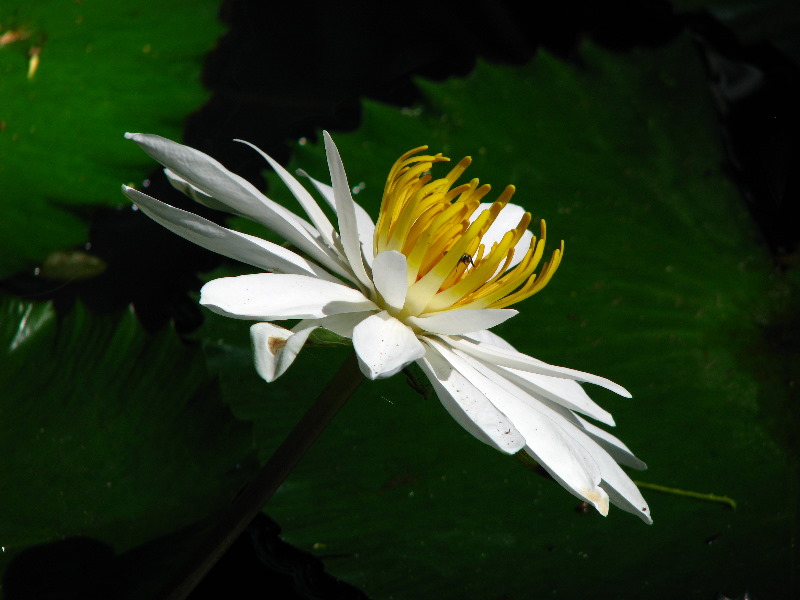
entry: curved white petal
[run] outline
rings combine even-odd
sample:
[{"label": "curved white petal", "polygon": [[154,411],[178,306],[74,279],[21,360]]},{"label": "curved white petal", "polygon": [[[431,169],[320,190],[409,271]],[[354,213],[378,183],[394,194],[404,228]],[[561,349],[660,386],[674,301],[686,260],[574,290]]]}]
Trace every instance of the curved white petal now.
[{"label": "curved white petal", "polygon": [[126,133],[125,137],[136,142],[144,151],[194,188],[211,197],[234,212],[267,226],[331,271],[348,278],[352,276],[310,223],[265,196],[245,179],[227,170],[222,164],[200,151],[153,134]]},{"label": "curved white petal", "polygon": [[462,427],[479,440],[507,454],[513,454],[525,447],[525,439],[506,416],[501,412],[474,386],[435,350],[431,349],[417,362],[430,381],[441,403],[450,414]]},{"label": "curved white petal", "polygon": [[602,514],[607,514],[608,497],[600,486],[601,470],[593,456],[571,436],[568,429],[569,423],[533,399],[522,390],[469,357],[455,353],[442,343],[431,339],[431,343],[466,379],[486,396],[496,408],[506,415],[526,439],[526,451],[564,487],[578,497],[592,504]]},{"label": "curved white petal", "polygon": [[481,330],[462,334],[464,337],[479,342],[499,347],[499,348],[516,352],[516,348],[513,346],[503,338],[496,334],[488,330]]},{"label": "curved white petal", "polygon": [[390,377],[412,362],[422,357],[425,353],[425,348],[415,335],[411,329],[390,315],[385,310],[363,320],[353,330],[353,343],[361,369],[365,376],[371,379]]},{"label": "curved white petal", "polygon": [[234,214],[232,208],[217,200],[195,187],[172,171],[164,167],[163,172],[167,178],[172,187],[189,197],[200,204],[219,211]]},{"label": "curved white petal", "polygon": [[327,131],[323,131],[323,136],[327,160],[330,172],[339,226],[339,233],[342,247],[351,268],[360,281],[367,289],[372,290],[372,282],[365,269],[363,260],[356,216],[355,204],[352,197],[343,164],[337,148]]},{"label": "curved white petal", "polygon": [[322,318],[318,322],[319,326],[345,338],[352,339],[354,329],[361,321],[376,313],[372,310],[366,311],[347,313],[342,313]]},{"label": "curved white petal", "polygon": [[391,307],[399,310],[403,307],[408,289],[407,272],[407,261],[406,256],[399,252],[393,251],[385,251],[375,257],[372,267],[375,287],[385,302]]},{"label": "curved white petal", "polygon": [[256,369],[259,375],[268,382],[272,382],[285,372],[294,361],[311,333],[319,326],[317,321],[302,321],[292,330],[288,330],[268,322],[256,323],[250,329]]},{"label": "curved white petal", "polygon": [[526,372],[565,378],[591,383],[598,385],[622,396],[630,398],[631,394],[623,387],[605,378],[577,370],[551,365],[518,352],[500,348],[494,345],[465,338],[450,337],[442,339],[451,346],[471,356],[486,362],[500,366],[518,369]]},{"label": "curved white petal", "polygon": [[336,314],[369,310],[378,308],[359,291],[344,285],[300,275],[290,275],[266,273],[216,279],[205,284],[201,290],[200,303],[215,312],[234,318],[267,321],[287,319],[314,319]]},{"label": "curved white petal", "polygon": [[[524,390],[505,377],[501,369],[497,372],[487,369],[487,365],[454,351],[455,356],[463,359],[476,370],[471,376],[465,367],[449,357],[465,375],[494,401],[506,402],[511,398],[517,398],[526,406],[557,424],[567,443],[579,455],[588,456],[599,470],[601,480],[598,487],[579,489],[561,474],[550,470],[553,465],[548,465],[540,449],[528,444],[526,451],[553,475],[565,487],[594,505],[600,513],[606,515],[609,502],[628,512],[635,514],[648,523],[652,523],[648,507],[637,487],[617,463],[616,456],[628,454],[623,458],[639,462],[619,440],[592,425],[562,406],[550,404],[547,400],[539,401],[534,397],[527,395]],[[507,395],[494,397],[477,381],[482,375]],[[529,441],[529,436],[513,414],[513,410],[498,403],[499,408],[507,414]]]},{"label": "curved white petal", "polygon": [[[529,373],[515,369],[511,369],[504,367],[498,367],[492,364],[492,368],[505,376],[509,376],[519,385],[530,392],[537,393],[569,409],[581,412],[599,421],[611,426],[615,425],[612,415],[594,402],[577,382],[573,380]],[[473,340],[495,346],[513,352],[518,351],[506,340],[487,330],[467,334],[463,336]]]},{"label": "curved white petal", "polygon": [[653,520],[650,514],[649,506],[632,480],[620,469],[621,477],[613,476],[612,482],[605,479],[601,485],[607,493],[612,504],[625,511],[638,516],[647,524],[652,524]]},{"label": "curved white petal", "polygon": [[123,185],[123,192],[146,214],[156,222],[184,238],[207,249],[233,259],[238,260],[265,270],[300,275],[307,275],[333,282],[339,281],[322,268],[281,246],[262,239],[225,228],[194,214],[163,203],[132,188]]},{"label": "curved white petal", "polygon": [[408,322],[428,332],[438,334],[460,334],[484,330],[495,326],[518,314],[518,310],[510,309],[454,309],[429,316],[417,317],[408,317]]},{"label": "curved white petal", "polygon": [[[358,231],[358,235],[361,245],[362,252],[367,263],[370,267],[374,259],[374,237],[375,223],[364,208],[360,204],[354,200],[353,202],[355,210]],[[310,180],[332,209],[336,211],[335,199],[333,189],[330,185],[325,184],[315,179],[302,170],[298,170],[297,174]]]},{"label": "curved white petal", "polygon": [[299,202],[309,219],[325,240],[330,248],[336,251],[334,240],[335,229],[325,214],[308,191],[287,171],[276,161],[256,146],[246,141],[237,139],[236,141],[246,145],[258,152],[270,165]]},{"label": "curved white petal", "polygon": [[577,411],[610,426],[615,425],[612,415],[597,404],[592,400],[578,382],[573,380],[526,372],[513,369],[491,365],[491,368],[517,385],[536,396],[541,396],[563,406],[568,409]]},{"label": "curved white petal", "polygon": [[[499,242],[506,233],[516,228],[526,211],[523,207],[509,203],[504,207],[490,227],[480,240],[487,250],[491,248],[492,244]],[[527,229],[514,247],[514,255],[508,268],[515,266],[523,259],[530,246],[533,234]],[[480,214],[491,207],[492,203],[481,203],[479,207],[470,217],[470,222],[476,221]]]},{"label": "curved white petal", "polygon": [[602,429],[594,425],[582,418],[578,415],[574,415],[577,423],[618,463],[639,470],[643,470],[647,469],[647,465],[635,456],[631,450],[619,439]]},{"label": "curved white petal", "polygon": [[605,452],[595,441],[578,429],[576,438],[592,455],[600,466],[602,479],[601,486],[607,493],[612,504],[625,511],[638,516],[648,524],[652,524],[649,507],[635,484],[610,455]]}]

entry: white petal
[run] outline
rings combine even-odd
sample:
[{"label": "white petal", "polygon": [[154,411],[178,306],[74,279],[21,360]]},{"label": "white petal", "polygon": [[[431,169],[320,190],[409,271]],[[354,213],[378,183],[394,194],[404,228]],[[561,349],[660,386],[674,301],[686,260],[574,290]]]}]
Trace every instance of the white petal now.
[{"label": "white petal", "polygon": [[[504,207],[490,227],[481,239],[481,242],[487,250],[491,248],[492,244],[499,242],[506,233],[511,230],[516,228],[526,211],[523,207],[509,203]],[[533,235],[529,230],[526,230],[514,248],[514,255],[510,264],[509,268],[517,265],[524,258],[525,254],[529,248]],[[470,223],[478,218],[480,214],[491,207],[492,203],[481,203],[479,207],[470,217]]]},{"label": "white petal", "polygon": [[494,327],[519,313],[513,309],[454,309],[429,316],[419,317],[408,317],[408,322],[428,332],[439,334],[460,334],[473,332]]},{"label": "white petal", "polygon": [[[599,421],[612,426],[615,425],[612,415],[596,404],[576,381],[568,379],[530,373],[519,370],[496,366],[492,363],[493,369],[509,376],[517,376],[525,381],[514,379],[516,383],[525,389],[541,394],[559,404],[568,408],[585,414]],[[488,330],[465,334],[464,337],[516,353],[516,349],[504,339]]]},{"label": "white petal", "polygon": [[307,275],[333,282],[339,281],[322,268],[283,247],[262,239],[225,228],[196,215],[163,203],[132,188],[123,186],[123,192],[146,214],[156,222],[184,238],[205,248],[225,256],[266,270],[292,274]]},{"label": "white petal", "polygon": [[330,331],[346,338],[352,339],[354,328],[362,321],[375,313],[375,310],[367,311],[347,313],[342,313],[326,317],[318,321],[319,326]]},{"label": "white petal", "polygon": [[353,335],[353,343],[362,372],[370,379],[386,378],[393,375],[412,362],[422,357],[425,352],[425,348],[410,328],[389,315],[386,310],[365,319],[354,328]]},{"label": "white petal", "polygon": [[[648,523],[652,523],[648,507],[637,487],[615,461],[616,455],[627,453],[636,462],[629,450],[619,440],[590,424],[562,406],[550,404],[548,401],[538,402],[532,397],[524,395],[524,391],[505,378],[502,370],[496,372],[486,369],[484,364],[484,370],[479,372],[514,397],[521,398],[526,405],[557,423],[561,431],[568,438],[571,449],[579,454],[590,457],[599,469],[601,480],[599,488],[576,488],[556,473],[551,471],[554,477],[566,487],[595,506],[602,515],[607,513],[609,501],[616,506],[641,518]],[[530,445],[525,449],[544,467],[549,470],[548,465],[542,462],[546,457],[541,455],[541,450]],[[498,405],[513,421],[528,440],[530,439],[525,428],[517,420],[510,409]],[[470,361],[469,357],[456,352],[454,354]],[[481,362],[471,363],[479,369]],[[610,445],[614,451],[610,453],[606,450]],[[480,390],[487,390],[479,385]]]},{"label": "white petal", "polygon": [[[354,200],[354,204],[359,238],[361,245],[362,252],[367,263],[371,267],[374,257],[374,237],[375,223],[364,208],[360,204]],[[313,178],[302,170],[296,172],[301,176],[308,178],[335,212],[336,206],[333,188]]]},{"label": "white petal", "polygon": [[407,261],[404,254],[394,251],[385,251],[375,257],[372,267],[373,271],[373,281],[377,290],[385,302],[393,308],[400,310],[403,306],[408,288],[407,273]]},{"label": "white petal", "polygon": [[613,505],[625,511],[638,516],[647,524],[652,524],[653,520],[651,516],[649,507],[634,482],[620,469],[620,476],[614,478],[614,482],[604,480],[601,486],[606,490]]},{"label": "white petal", "polygon": [[365,287],[372,290],[372,283],[366,272],[363,262],[355,208],[343,164],[337,148],[328,133],[324,131],[323,136],[334,195],[336,209],[339,225],[339,234],[344,252],[354,273]]},{"label": "white petal", "polygon": [[592,504],[603,514],[607,513],[608,496],[599,485],[601,478],[600,468],[591,454],[570,435],[567,422],[529,396],[522,390],[467,356],[457,354],[440,342],[429,340],[431,344],[473,385],[483,393],[500,411],[506,415],[526,439],[526,451],[564,487],[578,497]]},{"label": "white petal", "polygon": [[607,453],[593,440],[579,431],[578,438],[583,446],[594,456],[601,468],[602,480],[601,487],[608,493],[610,501],[619,508],[640,517],[645,523],[652,524],[649,507],[637,487],[631,479]]},{"label": "white petal", "polygon": [[471,339],[475,341],[484,343],[499,347],[500,348],[516,352],[515,348],[503,338],[488,330],[483,330],[466,333],[462,336]]},{"label": "white petal", "polygon": [[[634,456],[625,444],[612,435],[588,422],[570,410],[543,397],[538,408],[560,422],[565,431],[590,454],[600,468],[602,480],[600,486],[608,495],[611,503],[638,516],[648,523],[652,523],[648,507],[637,487],[625,472],[621,470],[617,463],[624,464],[639,469],[646,469],[646,465]],[[503,377],[502,369],[498,374]]]},{"label": "white petal", "polygon": [[319,327],[317,322],[302,321],[291,331],[267,322],[254,324],[250,329],[256,369],[259,375],[268,382],[272,382],[285,372],[293,362],[312,332]]},{"label": "white petal", "polygon": [[612,415],[594,402],[577,381],[532,373],[492,365],[491,368],[535,396],[541,396],[565,407],[582,413],[610,426],[615,425]]},{"label": "white petal", "polygon": [[229,171],[220,163],[202,152],[155,135],[132,133],[126,133],[125,137],[137,142],[144,151],[194,188],[215,199],[217,203],[228,207],[231,211],[263,224],[300,249],[320,264],[344,277],[352,276],[342,265],[341,261],[322,239],[320,235],[307,221],[266,197],[245,179]]},{"label": "white petal", "polygon": [[234,140],[250,147],[260,154],[270,165],[283,182],[289,189],[298,201],[313,224],[328,244],[330,248],[335,250],[334,239],[334,227],[308,191],[287,171],[278,163],[268,155],[254,145],[243,140]]},{"label": "white petal", "polygon": [[618,463],[640,470],[647,469],[647,465],[635,456],[629,448],[619,439],[602,429],[575,415],[577,423]]},{"label": "white petal", "polygon": [[448,362],[436,350],[429,350],[423,358],[417,361],[433,386],[439,399],[444,407],[460,425],[479,440],[507,454],[513,454],[525,447],[525,439],[506,416],[502,413],[474,386],[470,383]]},{"label": "white petal", "polygon": [[172,187],[199,203],[212,209],[233,214],[232,209],[228,206],[198,189],[169,169],[164,167],[163,171]]},{"label": "white petal", "polygon": [[453,337],[444,340],[451,346],[483,361],[496,365],[518,369],[526,372],[565,378],[596,384],[622,396],[630,398],[631,394],[623,387],[605,378],[577,370],[551,365],[515,351],[506,350],[494,345],[468,339]]},{"label": "white petal", "polygon": [[369,310],[378,308],[359,291],[344,285],[299,275],[269,274],[254,274],[213,280],[202,287],[200,303],[213,311],[230,317],[263,321],[319,318],[335,314]]},{"label": "white petal", "polygon": [[[312,177],[302,169],[298,169],[296,172],[299,176],[307,178],[314,186],[323,197],[328,205],[336,212],[336,206],[334,192],[332,187]],[[355,201],[354,199],[354,205],[359,206]]]}]

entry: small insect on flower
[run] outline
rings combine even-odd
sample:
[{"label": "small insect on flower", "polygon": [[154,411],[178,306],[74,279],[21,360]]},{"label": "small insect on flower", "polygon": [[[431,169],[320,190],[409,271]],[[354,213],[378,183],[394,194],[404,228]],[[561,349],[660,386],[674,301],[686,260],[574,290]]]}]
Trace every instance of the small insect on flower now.
[{"label": "small insect on flower", "polygon": [[459,258],[459,263],[464,264],[468,264],[474,267],[474,264],[472,256],[468,254],[464,254]]}]

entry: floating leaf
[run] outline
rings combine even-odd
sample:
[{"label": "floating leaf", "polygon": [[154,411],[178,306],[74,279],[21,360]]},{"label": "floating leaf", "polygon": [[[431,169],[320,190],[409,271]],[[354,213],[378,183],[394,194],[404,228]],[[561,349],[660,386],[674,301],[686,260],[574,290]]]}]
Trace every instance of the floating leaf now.
[{"label": "floating leaf", "polygon": [[[130,311],[119,318],[90,316],[81,306],[60,321],[49,304],[37,304],[1,297],[0,302],[0,424],[0,478],[4,483],[3,500],[0,504],[0,540],[7,592],[12,599],[9,577],[36,585],[37,574],[56,567],[47,561],[34,563],[35,571],[25,572],[26,556],[61,541],[81,539],[92,548],[107,548],[111,558],[136,546],[192,525],[222,508],[252,470],[250,427],[232,417],[221,401],[216,384],[205,369],[203,357],[198,348],[184,346],[170,329],[153,336],[144,333]],[[80,586],[100,585],[112,570],[100,563]],[[160,580],[163,573],[151,578],[137,572],[134,581]],[[66,557],[71,569],[88,558]]]},{"label": "floating leaf", "polygon": [[[109,2],[82,2],[6,0],[0,6],[0,96],[3,100],[0,128],[0,278],[38,263],[53,251],[86,242],[87,226],[82,214],[91,206],[123,204],[118,185],[138,171],[143,178],[152,164],[121,137],[126,130],[157,131],[179,139],[186,114],[200,106],[206,94],[198,82],[202,58],[222,31],[216,16],[219,3],[215,0],[164,2],[149,0]],[[36,70],[31,74],[32,56],[36,57]]]}]

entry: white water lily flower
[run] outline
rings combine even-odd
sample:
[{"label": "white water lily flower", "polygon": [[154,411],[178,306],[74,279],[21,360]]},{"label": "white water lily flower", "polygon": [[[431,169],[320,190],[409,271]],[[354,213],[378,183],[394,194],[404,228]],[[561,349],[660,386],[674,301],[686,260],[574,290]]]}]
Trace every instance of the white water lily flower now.
[{"label": "white water lily flower", "polygon": [[[492,204],[480,203],[490,188],[475,179],[461,186],[456,183],[471,161],[466,157],[438,180],[429,173],[434,164],[450,160],[440,154],[424,154],[425,146],[402,155],[390,170],[377,223],[353,200],[339,153],[328,133],[323,134],[332,186],[308,178],[336,215],[336,227],[306,189],[274,160],[257,149],[295,196],[306,214],[305,219],[264,196],[254,186],[202,152],[154,135],[126,134],[163,166],[173,185],[200,203],[249,218],[277,232],[301,253],[224,227],[123,186],[124,193],[147,215],[177,234],[208,249],[267,272],[213,280],[202,287],[200,303],[219,314],[258,322],[251,327],[256,369],[267,382],[278,378],[292,363],[313,330],[321,327],[351,339],[363,374],[372,379],[391,376],[415,361],[425,372],[445,408],[471,435],[505,453],[526,452],[567,490],[606,516],[610,502],[651,524],[648,507],[635,484],[617,464],[646,468],[621,441],[579,416],[577,412],[613,427],[612,416],[592,401],[578,382],[593,383],[630,398],[626,389],[602,377],[542,362],[519,352],[488,329],[518,314],[508,307],[536,293],[546,285],[559,265],[564,244],[540,267],[545,247],[545,223],[539,240],[527,230],[532,216],[508,202],[515,189],[509,185]],[[300,319],[290,331],[273,324],[272,320]]]}]

